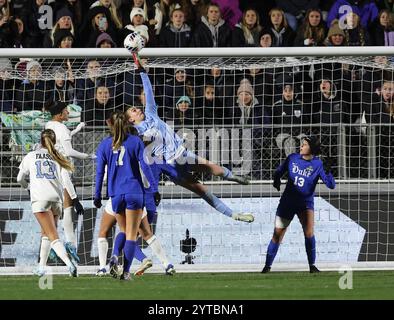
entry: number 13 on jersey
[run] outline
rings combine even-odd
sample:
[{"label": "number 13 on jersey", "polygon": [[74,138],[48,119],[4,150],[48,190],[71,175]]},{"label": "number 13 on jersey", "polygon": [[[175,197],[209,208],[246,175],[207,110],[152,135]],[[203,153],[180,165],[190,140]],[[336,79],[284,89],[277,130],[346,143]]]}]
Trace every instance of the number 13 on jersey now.
[{"label": "number 13 on jersey", "polygon": [[301,177],[297,176],[296,176],[294,181],[294,185],[296,185],[300,187],[302,187],[304,185],[305,179]]}]

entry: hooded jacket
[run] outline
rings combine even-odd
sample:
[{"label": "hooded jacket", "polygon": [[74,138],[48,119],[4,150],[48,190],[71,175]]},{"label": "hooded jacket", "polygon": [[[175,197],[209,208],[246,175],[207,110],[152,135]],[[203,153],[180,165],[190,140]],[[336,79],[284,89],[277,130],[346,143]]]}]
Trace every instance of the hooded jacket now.
[{"label": "hooded jacket", "polygon": [[203,16],[200,23],[196,27],[194,31],[192,42],[192,47],[226,47],[230,46],[231,42],[231,30],[227,23],[221,18],[216,26],[209,24],[207,18]]},{"label": "hooded jacket", "polygon": [[175,28],[171,22],[161,30],[160,37],[160,47],[175,47],[179,48],[184,47],[189,47],[191,42],[192,37],[192,33],[191,29],[188,24],[183,24],[180,29]]}]

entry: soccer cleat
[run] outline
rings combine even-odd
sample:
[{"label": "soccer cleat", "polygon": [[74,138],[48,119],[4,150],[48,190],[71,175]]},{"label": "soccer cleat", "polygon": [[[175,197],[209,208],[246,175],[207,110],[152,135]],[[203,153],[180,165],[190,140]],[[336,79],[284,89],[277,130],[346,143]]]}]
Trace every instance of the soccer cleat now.
[{"label": "soccer cleat", "polygon": [[140,266],[134,274],[136,276],[142,276],[147,269],[151,268],[153,264],[152,261],[152,260],[145,258]]},{"label": "soccer cleat", "polygon": [[71,260],[72,266],[69,267],[70,276],[73,277],[78,277],[77,270],[77,268]]},{"label": "soccer cleat", "polygon": [[132,280],[130,272],[123,272],[120,277],[119,279],[122,281],[122,280],[125,281],[130,281]]},{"label": "soccer cleat", "polygon": [[77,264],[80,263],[80,258],[78,256],[77,251],[75,247],[72,243],[68,242],[65,245],[65,247],[67,252],[70,256]]},{"label": "soccer cleat", "polygon": [[321,272],[315,265],[311,265],[309,266],[310,270],[310,273],[317,273]]},{"label": "soccer cleat", "polygon": [[38,267],[37,269],[33,271],[33,274],[39,276],[39,277],[43,277],[46,273],[46,271],[43,267],[39,266]]},{"label": "soccer cleat", "polygon": [[96,276],[101,277],[105,276],[107,275],[107,271],[106,268],[102,268],[100,269],[96,272]]},{"label": "soccer cleat", "polygon": [[116,256],[112,256],[109,263],[109,271],[110,275],[114,278],[117,278],[119,274],[118,273],[118,258]]},{"label": "soccer cleat", "polygon": [[264,266],[263,271],[262,269],[261,273],[269,273],[271,269],[272,268],[268,266]]},{"label": "soccer cleat", "polygon": [[171,275],[171,276],[175,274],[176,272],[176,271],[173,265],[171,264],[169,264],[165,270],[165,274],[167,275]]},{"label": "soccer cleat", "polygon": [[249,179],[245,177],[241,176],[234,175],[230,178],[227,178],[228,181],[232,181],[242,185],[249,185],[250,183]]},{"label": "soccer cleat", "polygon": [[48,258],[52,261],[55,262],[59,262],[60,260],[57,255],[55,251],[51,248],[51,250],[50,250]]},{"label": "soccer cleat", "polygon": [[252,214],[248,213],[233,213],[232,216],[233,219],[237,221],[241,221],[250,223],[254,221],[254,216]]}]

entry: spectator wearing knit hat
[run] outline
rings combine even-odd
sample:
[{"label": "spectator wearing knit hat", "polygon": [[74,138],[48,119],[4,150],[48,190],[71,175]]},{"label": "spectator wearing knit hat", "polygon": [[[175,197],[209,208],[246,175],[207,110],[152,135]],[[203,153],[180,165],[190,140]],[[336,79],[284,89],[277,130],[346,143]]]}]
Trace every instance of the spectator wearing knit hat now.
[{"label": "spectator wearing knit hat", "polygon": [[26,65],[26,78],[19,87],[16,91],[15,106],[18,111],[33,110],[37,110],[41,111],[44,109],[45,103],[48,99],[49,92],[46,81],[42,80],[42,68],[40,63],[35,60],[30,60]]},{"label": "spectator wearing knit hat", "polygon": [[162,30],[160,34],[160,47],[177,47],[179,48],[184,47],[189,47],[191,41],[192,33],[191,29],[189,25],[185,23],[185,16],[184,12],[180,6],[178,6],[173,10],[171,14],[170,21]]},{"label": "spectator wearing knit hat", "polygon": [[55,16],[54,25],[52,29],[48,31],[44,39],[44,41],[43,46],[46,48],[57,47],[59,46],[55,46],[54,42],[55,34],[60,30],[69,30],[73,36],[74,38],[75,36],[75,30],[73,22],[73,14],[68,8],[64,7],[63,8],[59,8],[57,12],[56,10]]},{"label": "spectator wearing knit hat", "polygon": [[122,32],[122,40],[129,34],[133,32],[135,32],[139,34],[145,39],[147,45],[149,43],[150,39],[149,31],[147,25],[145,24],[146,20],[145,14],[144,10],[140,8],[134,7],[130,13],[130,19],[131,23],[124,28]]},{"label": "spectator wearing knit hat", "polygon": [[54,6],[53,7],[54,16],[57,17],[57,12],[61,9],[66,8],[70,11],[72,15],[72,20],[75,29],[77,33],[78,31],[82,25],[84,19],[83,19],[86,12],[88,11],[89,7],[88,1],[82,0],[57,0],[55,1],[50,4]]},{"label": "spectator wearing knit hat", "polygon": [[69,30],[65,29],[59,29],[54,35],[54,43],[53,47],[56,48],[72,48],[73,46],[74,41],[74,37],[72,33]]},{"label": "spectator wearing knit hat", "polygon": [[269,29],[264,28],[260,33],[259,44],[260,47],[271,47],[273,44],[274,39],[274,35],[272,31]]},{"label": "spectator wearing knit hat", "polygon": [[200,118],[200,114],[199,116],[196,111],[193,107],[191,100],[188,96],[182,96],[177,100],[172,119],[173,120],[175,125],[181,125],[181,126],[194,124],[194,119],[196,119]]},{"label": "spectator wearing knit hat", "polygon": [[111,18],[111,14],[108,8],[104,6],[96,6],[89,9],[86,19],[80,31],[78,38],[80,42],[79,45],[82,46],[95,48],[96,44],[97,37],[102,33],[106,32],[110,35],[114,42],[118,44],[117,30]]},{"label": "spectator wearing knit hat", "polygon": [[104,32],[99,35],[96,41],[96,48],[115,48],[116,46],[115,42],[112,39],[110,35]]},{"label": "spectator wearing knit hat", "polygon": [[339,20],[334,20],[331,25],[330,29],[329,29],[327,37],[325,41],[325,45],[328,46],[344,46],[345,44],[345,34],[342,28],[340,28],[339,24]]},{"label": "spectator wearing knit hat", "polygon": [[244,78],[240,82],[239,86],[237,90],[237,94],[231,117],[234,124],[240,125],[253,124],[263,124],[264,120],[263,113],[263,108],[255,96],[253,87],[248,79]]}]

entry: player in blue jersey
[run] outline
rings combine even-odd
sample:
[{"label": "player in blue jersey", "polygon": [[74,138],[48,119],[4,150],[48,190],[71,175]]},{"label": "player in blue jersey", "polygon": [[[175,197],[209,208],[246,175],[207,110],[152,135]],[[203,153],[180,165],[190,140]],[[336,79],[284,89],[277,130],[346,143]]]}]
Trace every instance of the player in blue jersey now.
[{"label": "player in blue jersey", "polygon": [[146,142],[151,142],[146,149],[150,157],[150,163],[154,162],[160,166],[162,171],[175,183],[190,190],[198,195],[218,211],[229,217],[239,221],[250,222],[254,222],[254,216],[250,213],[235,213],[217,197],[213,194],[190,173],[193,172],[200,172],[209,173],[215,176],[219,176],[226,180],[236,182],[245,185],[250,184],[246,178],[234,175],[229,169],[220,166],[196,155],[183,147],[183,140],[175,133],[173,129],[158,116],[157,107],[154,97],[151,82],[140,62],[138,56],[134,52],[133,57],[141,77],[146,99],[145,113],[141,108],[135,107],[131,107],[127,109],[126,113],[128,121],[130,122]]},{"label": "player in blue jersey", "polygon": [[104,139],[100,144],[96,153],[97,157],[96,180],[94,204],[97,208],[101,208],[101,192],[105,170],[107,164],[107,184],[108,194],[111,199],[113,212],[116,212],[116,218],[121,232],[125,233],[124,249],[124,266],[120,280],[132,280],[129,272],[135,252],[137,236],[141,222],[144,204],[145,192],[143,180],[139,169],[141,169],[149,184],[149,191],[155,194],[158,192],[151,170],[144,160],[144,146],[142,142],[139,138],[128,133],[125,116],[122,112],[117,112],[112,115],[111,137]]},{"label": "player in blue jersey", "polygon": [[296,213],[303,228],[305,239],[305,245],[310,271],[312,273],[320,272],[315,265],[316,253],[314,231],[314,193],[319,177],[329,189],[335,189],[335,182],[334,178],[330,172],[326,173],[323,167],[323,163],[317,156],[320,152],[320,144],[319,139],[315,136],[311,136],[303,139],[299,154],[293,153],[286,158],[285,162],[280,165],[275,172],[273,186],[280,192],[281,178],[287,171],[288,177],[288,181],[285,189],[280,199],[276,214],[275,227],[272,239],[268,246],[265,265],[261,273],[268,273],[276,255],[280,244],[285,234],[287,228]]}]

